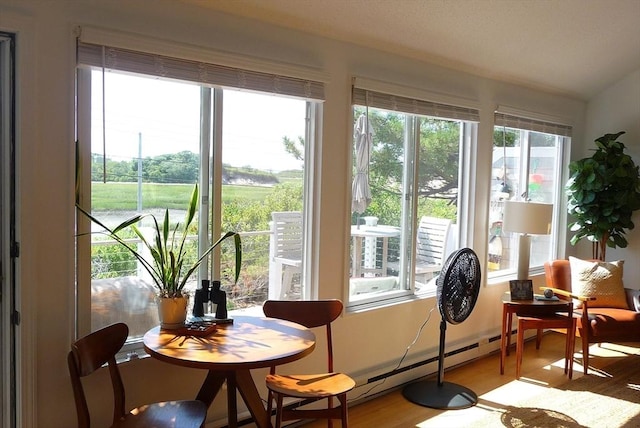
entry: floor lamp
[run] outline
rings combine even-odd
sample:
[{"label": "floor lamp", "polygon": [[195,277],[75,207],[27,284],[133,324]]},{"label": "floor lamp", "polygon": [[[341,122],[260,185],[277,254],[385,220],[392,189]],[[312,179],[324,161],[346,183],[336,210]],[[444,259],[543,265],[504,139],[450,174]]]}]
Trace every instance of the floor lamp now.
[{"label": "floor lamp", "polygon": [[505,201],[503,215],[503,231],[509,232],[519,233],[518,265],[517,272],[517,280],[527,280],[528,278],[530,255],[530,235],[546,235],[550,233],[553,210],[553,204],[537,203],[522,201]]}]

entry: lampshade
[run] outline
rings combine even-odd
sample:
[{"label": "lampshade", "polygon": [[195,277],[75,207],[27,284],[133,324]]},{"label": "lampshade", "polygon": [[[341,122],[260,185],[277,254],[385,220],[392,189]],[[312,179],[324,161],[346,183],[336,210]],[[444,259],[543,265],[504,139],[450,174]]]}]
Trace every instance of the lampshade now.
[{"label": "lampshade", "polygon": [[521,201],[505,201],[503,215],[503,230],[507,232],[512,232],[528,234],[546,235],[550,233],[553,210],[553,204],[536,203]]}]

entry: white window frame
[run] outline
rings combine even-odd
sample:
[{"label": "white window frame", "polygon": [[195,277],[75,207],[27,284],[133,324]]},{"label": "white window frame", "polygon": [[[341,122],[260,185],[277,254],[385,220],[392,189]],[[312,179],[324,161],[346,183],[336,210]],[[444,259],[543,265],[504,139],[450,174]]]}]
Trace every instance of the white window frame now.
[{"label": "white window frame", "polygon": [[[405,164],[403,184],[404,191],[401,227],[400,247],[401,251],[399,276],[400,290],[352,299],[349,290],[349,278],[346,282],[345,300],[350,311],[372,308],[409,299],[434,297],[436,293],[435,289],[417,294],[415,284],[415,245],[417,232],[415,227],[417,212],[418,189],[414,184],[417,179],[417,155],[416,148],[419,144],[419,119],[423,117],[440,118],[446,120],[457,120],[460,124],[460,132],[458,182],[458,226],[457,246],[466,245],[472,238],[469,228],[473,221],[469,216],[470,211],[469,206],[473,185],[465,173],[472,167],[471,154],[477,142],[477,123],[479,119],[479,111],[476,103],[472,100],[432,93],[419,89],[377,81],[356,76],[353,80],[352,105],[369,106],[405,115]],[[374,100],[370,105],[370,97]]]},{"label": "white window frame", "polygon": [[[527,186],[529,179],[529,171],[531,152],[531,143],[530,132],[536,132],[554,135],[557,140],[555,163],[555,179],[553,209],[553,215],[549,247],[549,259],[558,258],[560,243],[564,235],[560,233],[562,221],[561,213],[566,207],[563,197],[564,180],[563,167],[564,161],[567,156],[571,142],[572,127],[566,124],[566,120],[552,116],[520,110],[500,105],[495,113],[493,130],[504,128],[514,129],[520,132],[520,144],[519,184]],[[511,267],[494,271],[487,270],[487,279],[490,284],[497,284],[515,278],[517,264],[513,263]],[[543,273],[543,265],[532,263],[529,267],[529,276],[535,276]]]},{"label": "white window frame", "polygon": [[[317,269],[317,262],[311,259],[314,227],[313,205],[318,196],[312,183],[317,180],[317,168],[314,167],[321,134],[325,76],[313,70],[263,62],[237,56],[215,55],[224,64],[218,64],[200,61],[210,59],[211,53],[199,50],[179,49],[180,55],[174,59],[158,54],[148,54],[150,44],[160,53],[175,52],[176,45],[146,41],[141,43],[145,51],[136,51],[131,54],[157,58],[160,63],[170,69],[167,73],[187,77],[195,75],[188,69],[197,60],[200,68],[205,68],[208,73],[194,73],[201,79],[199,83],[208,88],[214,101],[214,120],[221,121],[221,95],[224,85],[215,85],[210,81],[213,74],[230,88],[249,89],[276,95],[291,96],[307,100],[307,123],[305,151],[304,195],[305,217],[303,221],[305,238],[303,244],[302,298],[312,298],[319,295],[311,280],[311,272]],[[77,112],[77,131],[79,144],[91,144],[91,67],[108,66],[108,49],[113,49],[126,58],[130,47],[141,45],[138,39],[90,28],[80,30],[79,47],[86,50],[81,56],[83,60],[77,71],[77,100],[80,107]],[[90,284],[90,250],[78,247],[78,258],[76,312],[76,338],[89,333],[91,328],[91,288],[82,284]],[[85,199],[89,194],[90,168],[79,168],[79,204],[87,206]],[[141,348],[141,339],[125,343],[121,355],[136,354]],[[219,153],[222,144],[221,127],[214,124],[213,151]],[[77,216],[78,233],[90,229],[89,221],[83,216]],[[80,165],[89,165],[90,150],[78,149]],[[90,44],[106,40],[122,47],[98,49]],[[220,198],[213,197],[209,209],[220,211]],[[132,60],[123,67],[124,71],[135,72],[136,61]],[[192,54],[193,60],[183,61],[185,52]],[[285,74],[273,75],[274,70]],[[141,72],[140,75],[154,75]],[[236,65],[245,68],[235,69]]]}]

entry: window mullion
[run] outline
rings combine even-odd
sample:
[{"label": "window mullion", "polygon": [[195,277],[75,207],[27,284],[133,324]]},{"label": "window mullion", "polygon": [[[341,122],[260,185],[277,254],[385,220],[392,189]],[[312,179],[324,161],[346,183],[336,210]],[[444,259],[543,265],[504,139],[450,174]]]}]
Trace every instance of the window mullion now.
[{"label": "window mullion", "polygon": [[[200,195],[198,219],[198,254],[200,255],[210,244],[209,224],[210,186],[210,157],[211,145],[212,89],[207,87],[201,87],[200,96],[200,174],[199,183]],[[198,286],[203,279],[210,279],[207,272],[209,267],[206,263],[202,263],[199,268],[198,275]]]},{"label": "window mullion", "polygon": [[531,134],[528,130],[524,130],[520,132],[522,137],[521,139],[522,143],[521,148],[520,177],[520,183],[522,183],[519,196],[524,199],[528,199],[529,170],[531,150]]},{"label": "window mullion", "polygon": [[403,206],[402,211],[404,213],[402,217],[401,229],[405,231],[401,236],[400,247],[403,251],[403,256],[400,257],[400,268],[399,275],[400,284],[405,284],[404,288],[415,290],[414,272],[415,258],[415,248],[416,236],[415,219],[417,215],[417,198],[418,168],[420,121],[417,117],[410,115],[405,115],[405,136],[404,140],[405,150],[405,156],[403,186],[402,192],[404,196],[402,202]]},{"label": "window mullion", "polygon": [[[211,216],[211,239],[213,243],[221,236],[222,194],[222,149],[223,141],[222,134],[223,112],[223,89],[216,88],[211,90],[213,93],[211,121],[210,126],[212,130],[212,145],[211,168],[210,180],[211,184],[211,192],[209,200]],[[211,274],[211,278],[215,279],[219,279],[221,274],[220,269],[220,248],[216,248],[212,253]]]}]

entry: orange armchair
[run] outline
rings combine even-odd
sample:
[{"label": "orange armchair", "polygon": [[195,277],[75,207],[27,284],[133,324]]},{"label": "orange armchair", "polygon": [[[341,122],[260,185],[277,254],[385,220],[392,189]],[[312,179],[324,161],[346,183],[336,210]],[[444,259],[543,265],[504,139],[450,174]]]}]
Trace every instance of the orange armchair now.
[{"label": "orange armchair", "polygon": [[546,285],[543,289],[550,288],[561,298],[579,300],[583,306],[574,310],[577,324],[577,336],[581,338],[582,346],[584,373],[587,374],[589,359],[589,344],[600,343],[636,342],[640,341],[640,290],[625,288],[628,309],[605,307],[598,307],[598,298],[577,295],[572,292],[571,270],[569,260],[559,259],[546,262],[544,266],[545,270]]}]

